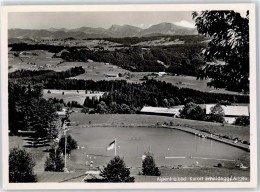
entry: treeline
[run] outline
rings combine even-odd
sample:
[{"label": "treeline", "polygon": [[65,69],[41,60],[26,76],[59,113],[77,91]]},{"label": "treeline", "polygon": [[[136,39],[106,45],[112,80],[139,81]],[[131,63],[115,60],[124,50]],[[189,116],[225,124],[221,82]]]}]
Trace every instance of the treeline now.
[{"label": "treeline", "polygon": [[[153,80],[148,80],[141,83],[128,83],[124,80],[106,81],[105,80],[99,81],[87,80],[65,79],[66,75],[50,75],[46,72],[41,75],[35,76],[33,75],[40,73],[35,71],[30,71],[30,77],[20,77],[16,71],[16,77],[11,80],[26,84],[34,84],[41,83],[45,89],[75,90],[94,90],[106,92],[101,99],[93,98],[90,102],[90,99],[86,99],[84,106],[90,108],[98,109],[98,105],[102,102],[106,105],[107,111],[130,111],[128,110],[124,110],[127,106],[130,108],[131,114],[139,110],[144,106],[156,106],[169,107],[184,104],[189,100],[197,104],[212,103],[218,103],[222,101],[242,103],[249,103],[249,96],[243,95],[238,95],[222,94],[202,92],[196,90],[185,88],[179,88],[169,83]],[[74,67],[81,69],[78,71],[85,70],[80,67]],[[69,106],[76,105],[75,103],[70,103]],[[56,72],[60,74],[64,72]]]},{"label": "treeline", "polygon": [[204,36],[200,35],[172,35],[174,36],[168,35],[157,35],[159,36],[141,37],[133,37],[115,38],[88,38],[89,41],[90,39],[97,40],[104,40],[113,42],[121,44],[124,46],[128,46],[136,44],[141,42],[148,41],[158,40],[162,38],[166,38],[172,41],[179,39],[177,40],[181,41],[185,41],[185,44],[188,44],[199,43],[207,39]]},{"label": "treeline", "polygon": [[74,67],[65,71],[57,72],[50,70],[38,70],[40,71],[34,70],[18,70],[14,72],[8,74],[9,80],[10,81],[15,81],[19,80],[20,83],[27,84],[29,81],[32,85],[33,84],[41,83],[46,81],[50,82],[55,79],[56,80],[63,79],[80,75],[81,74],[85,73],[85,71],[82,66],[78,66],[80,67]]},{"label": "treeline", "polygon": [[8,47],[12,47],[11,50],[12,51],[18,51],[35,50],[44,50],[48,51],[52,53],[58,53],[67,47],[61,46],[52,45],[40,44],[34,44],[20,43],[16,43],[14,44],[9,44]]},{"label": "treeline", "polygon": [[[142,106],[144,105],[155,106],[155,99],[156,97],[159,106],[163,106],[164,99],[170,100],[170,98],[178,97],[179,102],[176,103],[180,104],[184,104],[185,98],[191,97],[195,103],[217,103],[222,100],[232,102],[234,101],[238,103],[249,103],[249,96],[245,95],[238,95],[224,94],[203,92],[196,90],[185,88],[179,88],[169,83],[162,81],[153,80],[153,79],[145,81],[141,83],[128,83],[124,80],[105,81],[107,80],[98,81],[88,80],[65,79],[74,75],[78,75],[84,72],[84,69],[81,67],[75,67],[64,72],[52,72],[52,74],[46,73],[42,71],[43,75],[38,75],[40,71],[31,71],[27,73],[31,75],[28,78],[23,75],[20,78],[20,74],[24,74],[28,72],[15,72],[8,74],[13,77],[8,80],[14,81],[18,81],[23,84],[36,84],[41,83],[45,89],[75,90],[93,90],[105,92],[109,92],[107,97],[111,97],[113,101],[121,103],[129,104],[133,104],[135,106]],[[111,99],[107,98],[107,100],[103,100],[109,105]]]},{"label": "treeline", "polygon": [[97,103],[93,101],[93,105],[86,107],[96,108],[97,104],[103,101],[109,106],[113,103],[131,105],[137,108],[143,107],[144,105],[153,106],[172,106],[176,105],[185,104],[185,100],[188,98],[192,98],[195,103],[203,104],[204,103],[217,103],[223,100],[231,102],[235,101],[238,103],[249,103],[249,96],[236,95],[222,94],[202,92],[196,90],[185,88],[179,88],[169,83],[153,80],[149,80],[140,84],[128,83],[124,80],[108,81],[102,80],[104,81],[80,80],[71,79],[61,80],[57,80],[55,79],[51,81],[45,81],[44,85],[45,89],[85,90],[83,89],[92,90],[97,90],[107,92]]},{"label": "treeline", "polygon": [[176,87],[169,83],[162,82],[153,80],[150,80],[141,84],[130,84],[123,81],[119,81],[115,82],[116,89],[114,89],[114,83],[110,81],[106,83],[102,81],[102,85],[99,85],[99,82],[96,82],[96,87],[102,91],[107,91],[100,99],[96,98],[98,97],[86,98],[84,105],[84,107],[90,108],[94,108],[95,112],[108,113],[135,113],[139,111],[144,105],[158,107],[170,107],[178,105],[183,105],[189,102],[193,102],[198,104],[211,103],[232,102],[235,100],[240,103],[249,103],[249,96],[238,96],[223,94],[207,93],[185,88],[180,89]]},{"label": "treeline", "polygon": [[[205,64],[203,59],[201,56],[201,49],[205,47],[203,44],[184,44],[182,45],[176,45],[161,47],[152,47],[148,49],[143,49],[140,47],[133,47],[121,49],[116,49],[113,51],[105,50],[101,50],[95,51],[83,49],[68,48],[68,51],[61,54],[61,59],[68,61],[78,61],[87,62],[89,58],[94,61],[101,62],[108,62],[134,72],[153,72],[164,71],[177,74],[189,75],[196,76],[201,66]],[[158,63],[158,60],[163,62],[165,64]]]},{"label": "treeline", "polygon": [[9,129],[12,134],[17,134],[18,130],[35,131],[34,138],[42,137],[40,138],[49,137],[56,137],[58,133],[55,123],[57,119],[56,109],[52,102],[46,100],[42,98],[42,85],[23,85],[19,83],[15,83],[9,82],[8,87],[8,102],[9,124]]}]

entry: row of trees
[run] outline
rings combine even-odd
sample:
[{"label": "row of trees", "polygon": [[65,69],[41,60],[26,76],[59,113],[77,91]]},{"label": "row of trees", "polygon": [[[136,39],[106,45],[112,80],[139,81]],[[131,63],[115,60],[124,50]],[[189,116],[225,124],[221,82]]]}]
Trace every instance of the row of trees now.
[{"label": "row of trees", "polygon": [[[150,80],[143,82],[139,84],[129,83],[123,80],[109,81],[76,80],[72,79],[60,80],[58,81],[54,79],[50,82],[46,82],[44,85],[46,89],[62,89],[67,90],[72,89],[85,90],[83,89],[94,90],[99,90],[104,92],[108,92],[106,96],[105,94],[102,99],[108,106],[113,102],[120,104],[132,105],[137,108],[145,105],[154,106],[172,106],[181,104],[185,104],[185,99],[189,97],[193,99],[195,103],[217,103],[221,101],[221,100],[226,101],[240,103],[249,103],[249,96],[243,95],[220,94],[203,92],[186,88],[179,88],[169,83],[154,80]],[[90,108],[95,107],[99,102],[93,101],[99,99],[93,98],[89,100],[85,106]]]},{"label": "row of trees", "polygon": [[[157,106],[166,107],[170,107],[187,103],[192,102],[200,104],[209,103],[215,103],[230,104],[230,101],[235,102],[248,103],[248,96],[238,96],[223,94],[218,94],[201,92],[189,89],[181,88],[176,87],[169,83],[162,82],[153,80],[149,80],[140,84],[131,84],[121,81],[121,85],[119,81],[115,82],[117,90],[115,90],[111,87],[111,91],[105,93],[99,100],[97,97],[92,97],[91,99],[87,97],[84,103],[84,106],[90,108],[94,108],[96,109],[99,104],[99,107],[107,108],[111,111],[117,111],[116,108],[120,111],[120,107],[124,104],[129,107],[132,111],[137,111],[145,105],[150,106],[159,107]],[[108,87],[114,84],[110,81]]]},{"label": "row of trees", "polygon": [[42,44],[34,44],[20,43],[16,43],[14,44],[10,44],[7,46],[12,47],[11,50],[12,51],[18,51],[16,52],[31,50],[46,50],[53,53],[57,53],[61,51],[67,47],[61,46],[50,45]]},{"label": "row of trees", "polygon": [[82,66],[78,66],[80,67],[74,67],[69,69],[65,71],[57,72],[49,70],[38,70],[40,71],[34,70],[35,71],[30,70],[26,70],[22,69],[8,74],[9,80],[9,82],[16,82],[18,81],[23,84],[27,84],[30,83],[34,85],[34,84],[41,83],[46,81],[50,81],[50,82],[54,79],[58,80],[67,78],[77,76],[81,74],[85,73],[85,71]]},{"label": "row of trees", "polygon": [[216,104],[215,106],[211,108],[211,111],[209,115],[207,117],[205,109],[204,110],[198,105],[192,102],[186,103],[183,109],[180,114],[181,117],[184,118],[195,120],[208,121],[224,123],[225,121],[224,117],[225,115],[224,111],[220,104]]},{"label": "row of trees", "polygon": [[[210,114],[206,115],[206,110],[201,108],[201,106],[193,102],[188,102],[188,104],[187,102],[182,110],[181,109],[180,116],[183,118],[195,120],[208,121],[214,122],[225,123],[225,118],[224,120],[225,115],[224,110],[221,106],[221,103],[219,103],[214,106],[209,110],[211,110]],[[241,116],[237,117],[234,123],[235,125],[246,126],[250,124],[250,117],[244,116]]]}]

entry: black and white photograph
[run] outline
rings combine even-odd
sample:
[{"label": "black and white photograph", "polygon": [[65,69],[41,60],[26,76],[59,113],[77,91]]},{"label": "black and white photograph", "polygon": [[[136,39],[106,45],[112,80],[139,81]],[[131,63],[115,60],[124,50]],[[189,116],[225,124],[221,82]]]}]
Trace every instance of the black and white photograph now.
[{"label": "black and white photograph", "polygon": [[3,166],[4,187],[8,189],[101,189],[136,188],[194,188],[198,187],[217,188],[227,187],[252,188],[257,186],[257,167],[256,72],[255,12],[254,4],[197,4],[175,5],[117,5],[59,6],[2,6],[1,35],[2,44],[1,67]]}]

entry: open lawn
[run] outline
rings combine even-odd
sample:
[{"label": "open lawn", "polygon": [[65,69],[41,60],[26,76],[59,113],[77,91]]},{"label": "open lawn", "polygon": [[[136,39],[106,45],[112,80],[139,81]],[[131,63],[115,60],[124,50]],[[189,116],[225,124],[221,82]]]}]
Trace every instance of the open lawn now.
[{"label": "open lawn", "polygon": [[[47,99],[52,98],[64,99],[62,100],[66,103],[74,101],[76,101],[81,105],[83,105],[86,98],[87,97],[91,98],[90,99],[95,96],[97,96],[97,98],[100,98],[104,93],[105,92],[89,93],[91,92],[86,93],[85,90],[54,90],[44,89],[43,92],[43,98]],[[50,93],[47,92],[51,91],[50,92]]]}]

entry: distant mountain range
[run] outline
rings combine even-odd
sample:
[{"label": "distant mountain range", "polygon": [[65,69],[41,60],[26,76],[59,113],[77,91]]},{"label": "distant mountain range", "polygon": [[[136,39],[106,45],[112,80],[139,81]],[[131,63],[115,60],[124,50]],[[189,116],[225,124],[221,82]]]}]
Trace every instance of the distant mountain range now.
[{"label": "distant mountain range", "polygon": [[43,29],[36,30],[24,29],[8,29],[8,38],[18,38],[22,39],[26,38],[35,39],[57,39],[74,38],[78,39],[91,38],[102,38],[111,37],[115,38],[130,37],[144,37],[148,36],[169,35],[197,35],[197,29],[193,28],[182,27],[171,23],[162,23],[153,25],[146,29],[141,28],[129,25],[122,25],[124,26],[117,25],[113,25],[107,29],[101,28],[83,27],[69,30],[64,28],[56,29],[57,28]]}]

